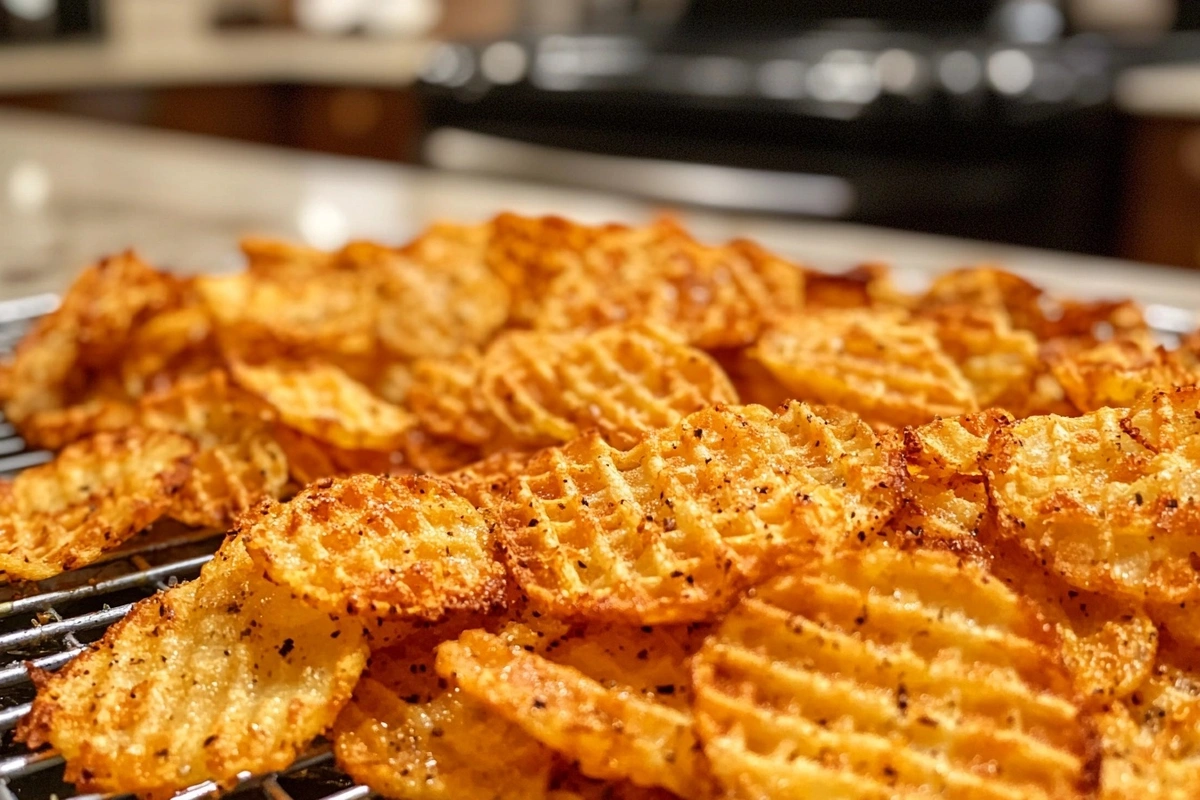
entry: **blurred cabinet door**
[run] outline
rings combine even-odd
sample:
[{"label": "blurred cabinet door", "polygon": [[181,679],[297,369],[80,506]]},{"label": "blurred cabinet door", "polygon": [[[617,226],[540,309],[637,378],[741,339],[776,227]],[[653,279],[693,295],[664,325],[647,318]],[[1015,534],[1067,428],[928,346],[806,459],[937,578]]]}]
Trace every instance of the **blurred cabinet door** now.
[{"label": "blurred cabinet door", "polygon": [[1136,260],[1200,268],[1200,120],[1187,120],[1145,118],[1134,121],[1126,172],[1121,235],[1121,255]]}]

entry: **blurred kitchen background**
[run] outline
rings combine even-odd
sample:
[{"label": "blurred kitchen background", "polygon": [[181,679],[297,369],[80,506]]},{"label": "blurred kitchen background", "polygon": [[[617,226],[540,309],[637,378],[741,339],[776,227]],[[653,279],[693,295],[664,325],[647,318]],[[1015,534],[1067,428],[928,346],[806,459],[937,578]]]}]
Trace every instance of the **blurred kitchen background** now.
[{"label": "blurred kitchen background", "polygon": [[[848,222],[1200,268],[1200,0],[0,0],[0,106],[36,110],[476,174],[638,195],[659,205]],[[37,175],[12,173],[7,179],[18,200],[38,191]]]}]

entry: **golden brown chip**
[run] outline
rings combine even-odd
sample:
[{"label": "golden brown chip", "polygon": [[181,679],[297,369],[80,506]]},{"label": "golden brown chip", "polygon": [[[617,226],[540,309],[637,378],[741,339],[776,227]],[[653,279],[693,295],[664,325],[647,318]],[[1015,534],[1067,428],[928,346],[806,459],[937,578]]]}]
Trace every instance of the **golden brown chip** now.
[{"label": "golden brown chip", "polygon": [[0,484],[0,532],[3,536],[0,569],[11,579],[38,580],[94,562],[105,552],[118,546],[167,513],[189,475],[197,446],[192,439],[172,433],[133,428],[115,432],[100,433],[66,447],[52,462],[22,471],[13,481]]},{"label": "golden brown chip", "polygon": [[1122,429],[1147,449],[1156,453],[1173,451],[1194,452],[1200,445],[1200,387],[1148,393],[1132,406],[1121,422]]},{"label": "golden brown chip", "polygon": [[1182,601],[1177,603],[1152,603],[1147,606],[1147,613],[1173,640],[1187,647],[1200,649],[1200,614],[1197,610],[1200,606],[1196,601]]},{"label": "golden brown chip", "polygon": [[1014,330],[1007,313],[1001,309],[967,305],[947,305],[924,312],[921,316],[934,322],[938,340],[943,350],[953,359],[973,389],[980,407],[998,406],[1019,411],[1025,407],[1027,393],[1038,367],[1037,339],[1028,331]]},{"label": "golden brown chip", "polygon": [[924,424],[939,416],[952,416],[978,409],[972,387],[941,348],[930,324],[907,318],[905,312],[870,309],[832,309],[804,313],[779,320],[765,331],[748,355],[763,364],[796,400],[838,406],[856,412],[872,426],[899,426]]},{"label": "golden brown chip", "polygon": [[302,280],[313,274],[334,268],[329,253],[321,250],[292,242],[267,237],[253,236],[245,236],[239,242],[239,247],[247,261],[247,271],[253,275],[267,277],[276,276],[289,279]]},{"label": "golden brown chip", "polygon": [[797,267],[748,242],[735,242],[719,247],[699,244],[673,221],[662,219],[641,228],[615,225],[588,227],[554,217],[535,219],[506,214],[495,219],[488,251],[488,265],[509,285],[514,297],[513,320],[522,326],[554,331],[596,328],[628,320],[654,322],[681,333],[688,343],[704,348],[741,346],[753,340],[767,315],[801,308],[804,278]]},{"label": "golden brown chip", "polygon": [[199,579],[142,601],[97,644],[56,674],[34,672],[39,693],[16,735],[32,748],[50,742],[67,759],[66,778],[82,792],[125,792],[160,793],[209,780],[228,786],[242,770],[259,774],[281,769],[331,724],[350,695],[367,658],[360,625],[338,621],[295,602],[289,594],[264,580],[238,538],[231,538],[202,570]]},{"label": "golden brown chip", "polygon": [[339,766],[353,778],[385,796],[418,800],[533,800],[546,797],[554,755],[518,727],[492,711],[450,681],[440,678],[434,670],[434,649],[439,642],[462,633],[443,625],[412,633],[393,647],[372,653],[370,665],[355,690],[353,698],[339,716],[333,730],[334,750]]},{"label": "golden brown chip", "polygon": [[853,797],[1074,798],[1085,796],[1095,785],[1094,743],[1086,720],[1073,702],[1070,682],[1037,613],[983,570],[947,553],[878,548],[775,579],[735,608],[692,661],[697,729],[715,774],[731,798]]},{"label": "golden brown chip", "polygon": [[191,473],[172,502],[168,515],[188,525],[222,528],[229,526],[240,514],[267,498],[277,498],[283,493],[288,477],[287,457],[274,436],[270,413],[257,398],[232,385],[224,371],[213,371],[206,375],[183,378],[165,390],[144,396],[137,403],[138,420],[146,427],[172,431],[192,437],[199,445]]},{"label": "golden brown chip", "polygon": [[304,486],[324,478],[343,477],[359,474],[392,475],[412,474],[414,470],[408,463],[402,451],[384,452],[365,450],[347,450],[314,438],[276,422],[272,435],[286,456],[289,475],[297,485]]},{"label": "golden brown chip", "polygon": [[630,451],[620,452],[592,434],[538,454],[509,483],[500,516],[500,532],[515,579],[535,602],[566,616],[645,623],[707,620],[736,601],[736,593],[786,561],[832,547],[854,534],[873,535],[891,515],[898,501],[899,455],[885,448],[861,420],[838,411],[819,412],[795,402],[776,415],[761,406],[706,409],[653,433]]},{"label": "golden brown chip", "polygon": [[442,677],[455,680],[461,690],[579,766],[580,771],[591,778],[629,781],[637,785],[666,787],[682,797],[701,798],[710,795],[707,766],[699,752],[687,706],[688,678],[685,665],[689,652],[686,632],[663,630],[649,632],[618,628],[585,631],[574,637],[545,638],[523,626],[510,626],[498,635],[479,629],[465,632],[456,640],[438,646],[437,670]]},{"label": "golden brown chip", "polygon": [[32,445],[57,448],[93,431],[92,416],[108,404],[130,398],[120,379],[120,364],[142,327],[159,315],[180,307],[186,300],[185,282],[151,268],[130,251],[104,260],[82,272],[67,291],[58,310],[40,319],[17,346],[11,366],[11,390],[3,408],[6,416]]},{"label": "golden brown chip", "polygon": [[1200,795],[1200,651],[1165,642],[1152,675],[1125,700],[1114,704],[1098,720],[1104,748],[1100,797],[1104,800],[1188,800]]},{"label": "golden brown chip", "polygon": [[502,431],[520,445],[529,448],[565,442],[594,427],[608,443],[623,449],[631,446],[649,431],[670,425],[686,414],[717,403],[737,403],[737,394],[719,366],[703,352],[685,345],[664,330],[646,325],[613,326],[585,335],[513,332],[497,340],[482,358],[479,390]]},{"label": "golden brown chip", "polygon": [[1196,457],[1180,450],[1153,454],[1122,431],[1123,410],[1101,409],[1075,419],[1052,416],[1028,418],[993,433],[983,465],[990,503],[995,510],[998,534],[1019,544],[1034,558],[1062,575],[1072,586],[1137,601],[1174,602],[1200,598],[1200,502],[1195,489]]},{"label": "golden brown chip", "polygon": [[149,392],[166,389],[177,377],[203,374],[221,365],[220,358],[212,332],[212,323],[207,311],[189,296],[189,304],[157,314],[138,327],[131,337],[119,365],[120,376],[126,392],[131,397],[139,397]]},{"label": "golden brown chip", "polygon": [[535,454],[530,452],[516,451],[505,451],[496,453],[459,469],[439,475],[441,479],[453,487],[458,494],[468,499],[479,509],[495,509],[502,500],[508,480],[523,470]]},{"label": "golden brown chip", "polygon": [[236,361],[231,366],[232,375],[240,386],[259,397],[277,412],[284,423],[312,437],[349,450],[393,451],[402,447],[415,421],[410,413],[377,397],[334,365],[325,363],[250,365]]},{"label": "golden brown chip", "polygon": [[908,306],[912,300],[897,289],[892,281],[890,269],[885,263],[865,263],[843,273],[828,273],[811,270],[804,270],[804,297],[806,308],[857,308],[879,306]]},{"label": "golden brown chip", "polygon": [[1053,359],[1051,370],[1076,408],[1083,412],[1105,407],[1129,407],[1144,395],[1156,390],[1200,384],[1200,371],[1185,366],[1176,357],[1148,337],[1131,338],[1127,337],[1108,341]]},{"label": "golden brown chip", "polygon": [[265,507],[261,514],[249,515],[240,525],[249,553],[262,566],[269,579],[320,610],[360,615],[371,620],[408,615],[436,619],[449,610],[473,609],[486,610],[502,600],[506,573],[497,556],[489,525],[471,503],[436,478],[420,476],[402,477],[360,475],[343,479],[325,479],[307,487],[285,504]]},{"label": "golden brown chip", "polygon": [[488,407],[480,388],[480,379],[483,367],[483,354],[474,350],[466,350],[452,357],[422,359],[412,363],[411,384],[405,388],[405,402],[420,422],[423,429],[431,434],[472,445],[497,444],[497,422]]}]

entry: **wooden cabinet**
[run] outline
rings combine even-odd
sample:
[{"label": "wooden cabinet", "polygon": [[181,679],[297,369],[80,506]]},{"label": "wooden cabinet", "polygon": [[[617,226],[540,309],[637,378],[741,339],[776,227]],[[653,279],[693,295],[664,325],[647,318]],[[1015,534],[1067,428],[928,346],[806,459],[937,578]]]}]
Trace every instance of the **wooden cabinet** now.
[{"label": "wooden cabinet", "polygon": [[1143,117],[1133,122],[1124,179],[1120,237],[1120,255],[1135,260],[1200,268],[1200,120],[1189,120]]}]

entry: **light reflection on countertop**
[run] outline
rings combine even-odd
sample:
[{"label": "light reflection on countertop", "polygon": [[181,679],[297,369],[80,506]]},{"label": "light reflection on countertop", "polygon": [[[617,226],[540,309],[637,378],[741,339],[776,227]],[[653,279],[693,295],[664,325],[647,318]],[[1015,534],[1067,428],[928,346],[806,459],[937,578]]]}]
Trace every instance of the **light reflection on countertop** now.
[{"label": "light reflection on countertop", "polygon": [[[378,162],[303,153],[192,136],[8,110],[0,112],[0,299],[61,290],[80,267],[102,255],[133,246],[152,263],[188,273],[232,271],[242,264],[235,242],[244,234],[280,235],[331,248],[350,238],[371,238],[400,244],[433,219],[481,220],[503,209],[532,214],[555,213],[589,222],[645,220],[657,210],[652,204],[626,197],[422,170]],[[823,269],[842,270],[871,259],[893,263],[901,284],[915,289],[931,272],[983,261],[1001,262],[1057,291],[1077,296],[1133,295],[1146,303],[1185,309],[1184,321],[1200,306],[1200,272],[845,224],[683,210],[680,214],[701,239],[715,240],[744,236]]]}]

